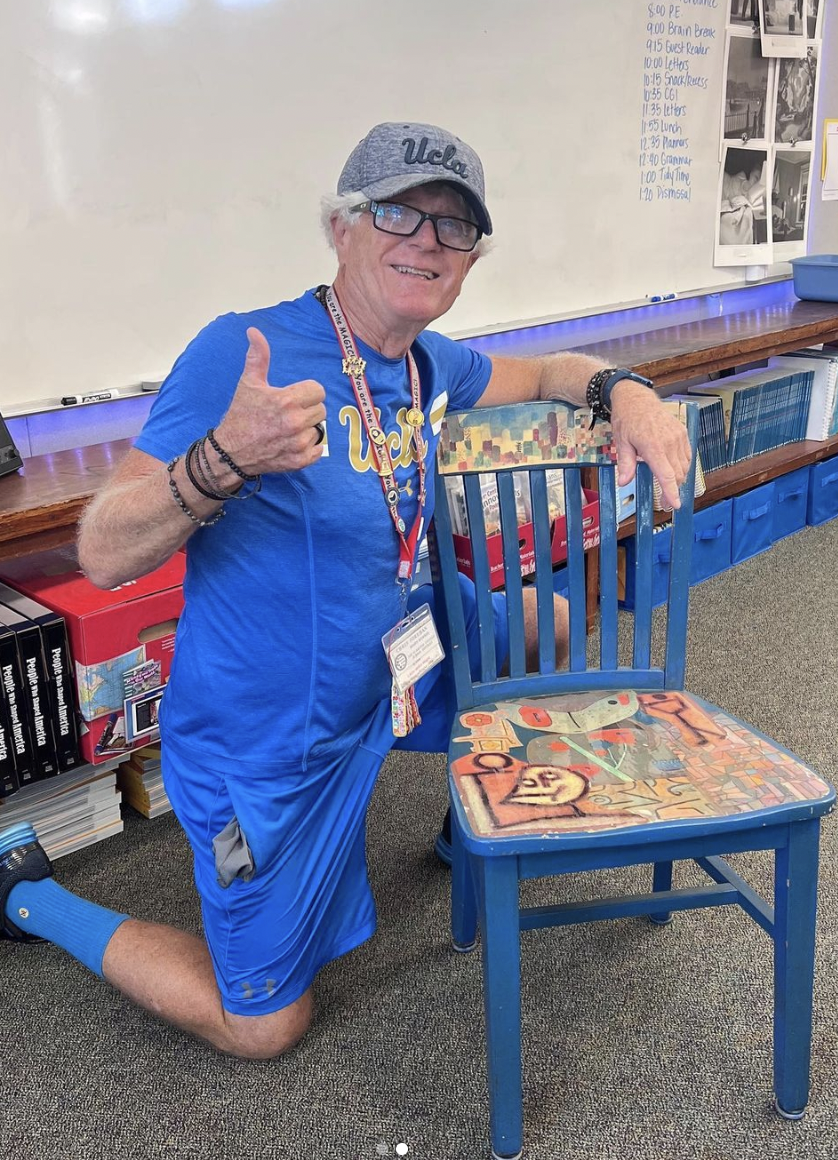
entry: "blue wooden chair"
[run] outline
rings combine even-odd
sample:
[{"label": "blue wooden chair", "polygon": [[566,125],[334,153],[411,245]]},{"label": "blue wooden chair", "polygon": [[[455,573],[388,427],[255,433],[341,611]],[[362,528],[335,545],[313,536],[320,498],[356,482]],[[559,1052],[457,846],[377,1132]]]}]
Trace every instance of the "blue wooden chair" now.
[{"label": "blue wooden chair", "polygon": [[[613,455],[607,425],[587,433],[560,404],[539,403],[447,415],[437,458],[437,500],[432,554],[441,634],[452,669],[457,705],[448,755],[452,824],[452,934],[456,950],[471,950],[480,931],[487,1041],[491,1147],[497,1160],[523,1154],[520,997],[520,930],[644,914],[663,925],[674,911],[738,903],[774,940],[774,1105],[784,1118],[802,1117],[808,1096],[820,816],[832,809],[834,790],[791,753],[719,708],[683,691],[694,479],[681,488],[682,506],[674,518],[665,641],[652,649],[652,582],[653,494],[649,469],[641,463],[637,479],[636,603],[630,667],[618,661],[617,554]],[[650,863],[650,892],[547,907],[521,908],[518,883],[523,879]],[[556,671],[550,524],[545,471],[552,467],[563,471],[567,518],[570,636],[568,668]],[[488,556],[478,474],[492,471],[497,481],[510,642],[507,674],[495,653],[490,596],[495,579]],[[600,535],[599,664],[587,661],[582,468],[593,464],[598,476]],[[457,558],[463,556],[441,488],[454,477],[462,478],[482,641],[477,680],[470,671]],[[532,500],[539,671],[527,671],[524,643],[524,595],[514,488],[527,480]],[[773,909],[721,860],[719,855],[773,849],[777,877]],[[673,862],[692,858],[709,878],[700,889],[672,889]],[[695,448],[695,416],[690,413],[687,426]]]}]

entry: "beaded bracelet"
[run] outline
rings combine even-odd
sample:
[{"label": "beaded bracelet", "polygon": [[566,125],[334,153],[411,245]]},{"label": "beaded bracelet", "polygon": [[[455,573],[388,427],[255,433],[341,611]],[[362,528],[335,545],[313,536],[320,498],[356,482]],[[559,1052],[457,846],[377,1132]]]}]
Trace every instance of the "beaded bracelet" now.
[{"label": "beaded bracelet", "polygon": [[254,475],[250,475],[243,471],[223,449],[219,445],[215,438],[215,429],[210,429],[207,433],[206,437],[210,444],[223,462],[227,464],[240,478],[246,481],[254,482],[260,478],[258,474]]},{"label": "beaded bracelet", "polygon": [[181,457],[177,456],[167,464],[168,482],[173,498],[182,511],[196,524],[201,527],[208,527],[217,523],[225,514],[223,506],[210,520],[203,520],[194,514],[182,498],[173,475],[174,469]]},{"label": "beaded bracelet", "polygon": [[204,441],[196,440],[190,446],[184,456],[184,464],[187,476],[192,487],[207,499],[226,501],[232,494],[221,490],[216,482],[207,476],[202,466],[199,446]]},{"label": "beaded bracelet", "polygon": [[[196,465],[207,487],[213,487],[222,491],[222,486],[215,475],[206,450],[205,439],[197,440],[196,459]],[[222,498],[244,500],[259,492],[262,486],[262,475],[246,476],[246,480],[254,484],[249,491],[245,491],[242,485],[237,491],[224,493]]]}]

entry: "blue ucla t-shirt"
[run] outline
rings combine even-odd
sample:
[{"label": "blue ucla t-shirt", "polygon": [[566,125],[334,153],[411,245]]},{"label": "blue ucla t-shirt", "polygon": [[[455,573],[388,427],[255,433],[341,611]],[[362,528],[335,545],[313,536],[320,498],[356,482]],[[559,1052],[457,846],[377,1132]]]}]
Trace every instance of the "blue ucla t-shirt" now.
[{"label": "blue ucla t-shirt", "polygon": [[[181,355],[161,389],[135,446],[166,463],[221,420],[231,401],[244,366],[248,326],[260,329],[272,349],[268,381],[278,389],[304,379],[320,381],[326,392],[328,455],[303,471],[264,475],[262,490],[251,499],[227,502],[225,517],[211,527],[198,529],[187,542],[186,607],[178,627],[174,660],[161,714],[163,737],[212,759],[264,772],[294,770],[327,761],[363,739],[390,693],[390,674],[381,640],[402,615],[396,578],[400,545],[384,497],[350,379],[342,373],[342,352],[327,312],[310,291],[296,300],[245,314],[227,314],[207,326]],[[444,410],[472,407],[484,392],[491,374],[490,359],[440,335],[424,331],[412,346],[421,380],[428,493],[424,528],[434,512],[433,461]],[[418,504],[418,470],[406,416],[411,400],[406,359],[388,359],[356,338],[374,404],[387,437],[400,494],[399,513],[411,529]]]}]

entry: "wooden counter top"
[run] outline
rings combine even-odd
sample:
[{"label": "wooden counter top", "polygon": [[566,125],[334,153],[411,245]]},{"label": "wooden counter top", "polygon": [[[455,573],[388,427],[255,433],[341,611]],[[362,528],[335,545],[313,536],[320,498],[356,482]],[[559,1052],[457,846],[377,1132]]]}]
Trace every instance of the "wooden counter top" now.
[{"label": "wooden counter top", "polygon": [[573,349],[596,355],[612,366],[632,367],[662,387],[689,378],[759,360],[810,344],[835,341],[838,337],[838,303],[802,301],[793,297],[785,302],[613,339],[574,345]]},{"label": "wooden counter top", "polygon": [[129,438],[77,449],[51,453],[25,459],[23,470],[0,478],[0,557],[5,559],[71,542],[75,537],[78,520],[89,499],[112,475],[133,443]]}]

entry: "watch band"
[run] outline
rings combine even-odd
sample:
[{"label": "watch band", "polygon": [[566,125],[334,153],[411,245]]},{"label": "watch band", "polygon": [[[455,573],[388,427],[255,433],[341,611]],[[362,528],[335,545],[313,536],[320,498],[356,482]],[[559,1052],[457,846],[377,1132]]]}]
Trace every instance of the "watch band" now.
[{"label": "watch band", "polygon": [[625,379],[635,381],[647,387],[652,387],[652,381],[626,368],[604,367],[598,371],[591,377],[586,390],[586,401],[591,413],[591,427],[599,419],[608,420],[611,416],[611,398],[613,390],[617,383]]},{"label": "watch band", "polygon": [[610,413],[612,408],[611,403],[611,397],[615,386],[619,382],[627,379],[636,382],[649,388],[653,386],[652,380],[627,369],[616,369],[608,379],[603,388],[603,399]]}]

